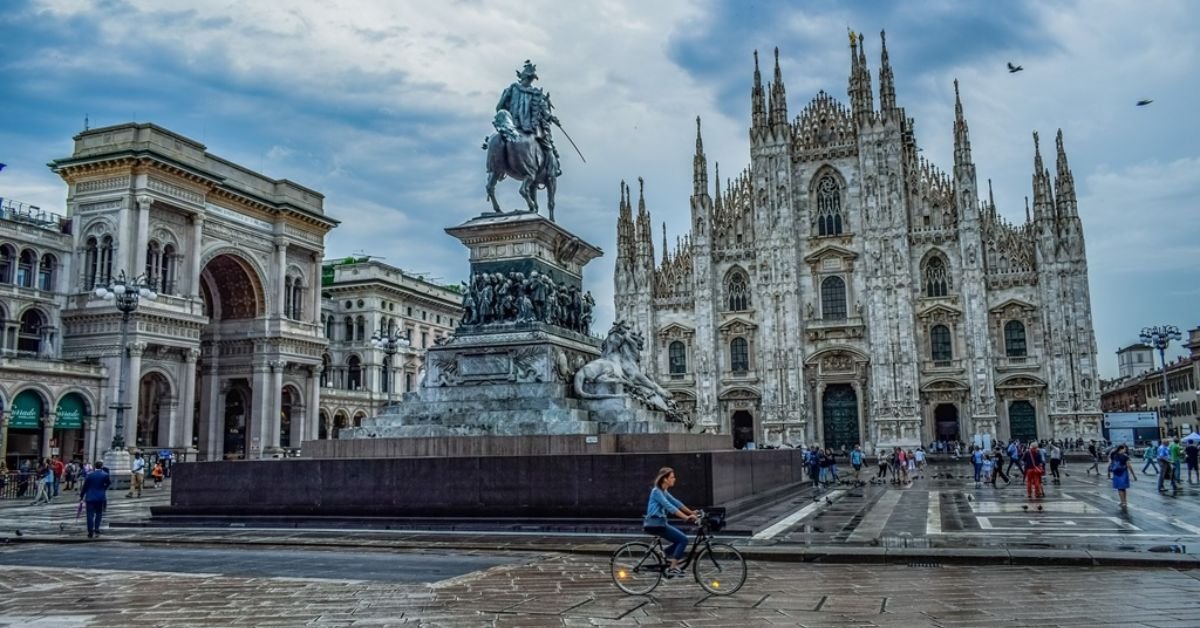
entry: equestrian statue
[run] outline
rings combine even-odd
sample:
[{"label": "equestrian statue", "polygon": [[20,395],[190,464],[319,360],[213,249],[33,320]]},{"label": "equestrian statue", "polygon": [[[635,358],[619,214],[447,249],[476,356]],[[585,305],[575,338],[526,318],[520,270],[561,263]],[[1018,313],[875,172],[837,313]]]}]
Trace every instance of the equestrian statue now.
[{"label": "equestrian statue", "polygon": [[518,80],[504,90],[497,105],[493,123],[496,132],[486,138],[483,147],[487,154],[486,160],[488,176],[486,191],[495,212],[503,213],[495,196],[496,183],[508,176],[521,182],[520,194],[526,201],[530,212],[538,212],[537,189],[546,188],[549,219],[553,221],[557,177],[562,175],[558,150],[555,146],[552,133],[552,125],[563,129],[554,113],[549,93],[531,84],[538,78],[535,65],[526,59],[523,69],[516,72]]}]

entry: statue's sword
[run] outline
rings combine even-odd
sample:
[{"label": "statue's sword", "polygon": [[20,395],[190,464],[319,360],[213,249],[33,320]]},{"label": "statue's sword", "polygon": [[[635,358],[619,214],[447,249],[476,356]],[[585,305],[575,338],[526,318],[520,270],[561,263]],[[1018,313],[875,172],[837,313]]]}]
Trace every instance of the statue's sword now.
[{"label": "statue's sword", "polygon": [[554,122],[555,126],[559,128],[568,141],[576,151],[579,156],[584,163],[586,163],[586,158],[582,154],[580,150],[572,139],[562,126],[558,122]]}]

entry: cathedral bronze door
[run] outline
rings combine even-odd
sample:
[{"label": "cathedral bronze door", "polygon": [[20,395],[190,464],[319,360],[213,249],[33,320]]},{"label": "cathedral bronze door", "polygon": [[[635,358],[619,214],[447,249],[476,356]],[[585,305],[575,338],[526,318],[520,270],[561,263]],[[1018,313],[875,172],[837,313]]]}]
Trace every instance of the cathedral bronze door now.
[{"label": "cathedral bronze door", "polygon": [[825,447],[835,449],[851,449],[860,442],[859,422],[857,396],[853,387],[848,384],[831,384],[825,390],[822,403],[824,443]]},{"label": "cathedral bronze door", "polygon": [[1012,402],[1009,407],[1010,434],[1012,438],[1025,443],[1037,440],[1036,410],[1029,401],[1021,400]]}]

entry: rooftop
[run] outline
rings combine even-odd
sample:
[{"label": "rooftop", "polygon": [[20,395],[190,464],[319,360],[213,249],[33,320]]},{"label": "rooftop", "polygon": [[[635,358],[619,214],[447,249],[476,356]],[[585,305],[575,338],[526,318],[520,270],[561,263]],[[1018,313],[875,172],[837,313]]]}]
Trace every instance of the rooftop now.
[{"label": "rooftop", "polygon": [[59,233],[68,233],[70,221],[62,215],[44,210],[37,206],[6,198],[0,198],[0,220],[23,224]]}]

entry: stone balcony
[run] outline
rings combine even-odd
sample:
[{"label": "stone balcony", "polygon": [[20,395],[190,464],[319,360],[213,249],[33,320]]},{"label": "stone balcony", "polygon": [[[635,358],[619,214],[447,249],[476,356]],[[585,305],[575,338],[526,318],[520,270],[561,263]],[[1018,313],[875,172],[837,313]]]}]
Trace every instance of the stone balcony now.
[{"label": "stone balcony", "polygon": [[827,340],[838,340],[858,338],[864,337],[865,333],[864,319],[860,316],[841,318],[811,318],[806,321],[806,332],[810,341]]},{"label": "stone balcony", "polygon": [[963,371],[965,361],[961,359],[941,360],[936,360],[924,359],[921,363],[921,369],[922,373],[935,374],[948,374],[959,373]]}]

